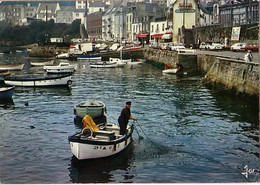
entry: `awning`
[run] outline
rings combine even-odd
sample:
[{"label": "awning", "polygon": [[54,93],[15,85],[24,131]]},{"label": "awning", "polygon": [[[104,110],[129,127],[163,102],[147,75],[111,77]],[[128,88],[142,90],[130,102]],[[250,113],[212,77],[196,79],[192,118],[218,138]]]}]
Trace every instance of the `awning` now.
[{"label": "awning", "polygon": [[162,39],[171,39],[172,38],[172,34],[164,34],[162,37]]},{"label": "awning", "polygon": [[136,37],[144,38],[147,37],[148,34],[136,34]]},{"label": "awning", "polygon": [[155,34],[151,36],[153,37],[151,38],[162,38],[163,34]]}]

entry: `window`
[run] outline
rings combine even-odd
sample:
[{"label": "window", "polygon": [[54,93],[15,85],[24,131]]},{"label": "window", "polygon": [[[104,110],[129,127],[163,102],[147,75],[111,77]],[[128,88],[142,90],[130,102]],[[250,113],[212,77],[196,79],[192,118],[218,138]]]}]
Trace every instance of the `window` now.
[{"label": "window", "polygon": [[162,27],[162,31],[166,30],[165,29],[164,26],[165,28],[165,24],[163,22]]}]

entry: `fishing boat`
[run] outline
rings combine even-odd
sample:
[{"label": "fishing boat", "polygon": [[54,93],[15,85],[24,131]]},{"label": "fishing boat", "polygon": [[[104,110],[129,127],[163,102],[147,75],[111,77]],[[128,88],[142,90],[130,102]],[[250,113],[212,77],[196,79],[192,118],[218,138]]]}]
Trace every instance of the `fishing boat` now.
[{"label": "fishing boat", "polygon": [[68,137],[69,142],[72,153],[76,158],[80,160],[89,159],[94,159],[108,157],[116,154],[122,151],[129,146],[132,141],[132,134],[134,129],[133,125],[128,125],[126,135],[120,135],[120,128],[118,124],[106,123],[105,125],[98,127],[98,131],[93,131],[88,127],[83,128],[82,131],[73,135]]},{"label": "fishing boat", "polygon": [[9,77],[5,77],[4,82],[7,85],[19,86],[28,87],[40,87],[59,86],[71,86],[72,84],[71,75],[73,74],[66,74],[68,75],[50,76],[23,76]]},{"label": "fishing boat", "polygon": [[101,61],[102,58],[101,55],[92,54],[90,55],[83,55],[77,56],[77,60],[89,61],[90,62],[97,61]]},{"label": "fishing boat", "polygon": [[40,62],[30,62],[31,66],[39,67],[40,66],[44,66],[53,65],[54,64],[54,60],[48,60],[50,61]]},{"label": "fishing boat", "polygon": [[118,64],[116,62],[104,61],[100,61],[96,62],[90,63],[90,67],[93,68],[114,68],[118,67]]},{"label": "fishing boat", "polygon": [[69,63],[65,62],[61,62],[58,66],[43,66],[44,70],[48,73],[72,73],[76,70],[77,66],[78,65],[72,65]]},{"label": "fishing boat", "polygon": [[6,64],[4,65],[0,65],[0,70],[10,70],[8,71],[15,70],[22,70],[24,66],[24,64]]},{"label": "fishing boat", "polygon": [[13,98],[12,97],[14,93],[14,88],[16,87],[13,86],[11,87],[0,87],[0,98],[7,98],[5,99],[9,98]]}]

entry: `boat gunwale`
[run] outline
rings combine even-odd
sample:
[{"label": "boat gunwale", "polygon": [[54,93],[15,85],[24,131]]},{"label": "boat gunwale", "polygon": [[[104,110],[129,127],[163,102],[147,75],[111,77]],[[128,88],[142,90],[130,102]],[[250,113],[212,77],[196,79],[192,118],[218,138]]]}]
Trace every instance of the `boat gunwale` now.
[{"label": "boat gunwale", "polygon": [[134,129],[134,125],[131,125],[129,133],[123,137],[120,138],[115,140],[109,141],[92,140],[86,139],[87,140],[79,139],[81,138],[75,135],[82,133],[80,132],[68,137],[69,142],[74,142],[83,144],[98,145],[113,145],[124,142],[127,139],[131,137]]},{"label": "boat gunwale", "polygon": [[32,77],[28,76],[24,76],[18,77],[20,76],[10,77],[5,77],[4,80],[7,81],[38,81],[49,80],[53,80],[65,78],[73,75],[71,73],[69,74],[57,76],[31,76]]}]

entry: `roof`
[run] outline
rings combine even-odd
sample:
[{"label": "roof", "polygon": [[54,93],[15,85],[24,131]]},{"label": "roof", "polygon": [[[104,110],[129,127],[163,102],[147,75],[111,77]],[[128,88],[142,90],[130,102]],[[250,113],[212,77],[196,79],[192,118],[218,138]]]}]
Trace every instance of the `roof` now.
[{"label": "roof", "polygon": [[[42,3],[38,1],[39,2],[33,1],[2,1],[0,4],[1,5],[15,5],[20,4],[25,5],[29,3],[32,6],[38,6],[39,3]],[[75,6],[75,1],[43,1],[41,2],[43,3],[54,4],[59,3],[61,7],[62,6]]]},{"label": "roof", "polygon": [[55,12],[57,8],[57,4],[43,3],[44,4],[40,4],[38,8],[37,13],[41,13],[41,10],[46,10],[46,5],[49,12],[50,9],[51,11],[51,13],[55,13]]},{"label": "roof", "polygon": [[89,5],[89,7],[105,7],[106,5],[106,3],[104,2],[90,2]]},{"label": "roof", "polygon": [[209,7],[206,9],[207,8],[203,6],[201,2],[199,2],[199,7],[202,11],[203,12],[207,14],[209,14],[213,11],[213,3],[212,5],[212,9],[210,13],[210,10],[208,9]]}]

